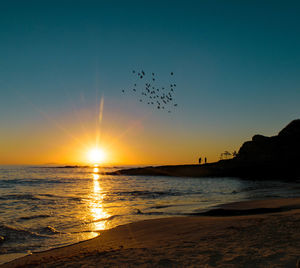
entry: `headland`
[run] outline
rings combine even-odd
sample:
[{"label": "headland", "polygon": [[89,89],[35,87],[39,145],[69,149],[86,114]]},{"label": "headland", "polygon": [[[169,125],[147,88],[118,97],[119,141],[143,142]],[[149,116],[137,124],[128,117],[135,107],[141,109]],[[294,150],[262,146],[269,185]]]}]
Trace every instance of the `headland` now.
[{"label": "headland", "polygon": [[217,162],[200,165],[199,164],[187,165],[147,166],[149,167],[124,169],[106,173],[110,175],[137,175],[166,176],[195,177],[225,177],[229,176],[252,179],[272,179],[295,180],[300,179],[300,163],[299,159],[300,147],[300,118],[293,121],[289,124],[275,136],[269,137],[258,135],[254,135],[251,141],[246,141],[240,148],[237,154],[234,158],[226,160],[221,160]]}]

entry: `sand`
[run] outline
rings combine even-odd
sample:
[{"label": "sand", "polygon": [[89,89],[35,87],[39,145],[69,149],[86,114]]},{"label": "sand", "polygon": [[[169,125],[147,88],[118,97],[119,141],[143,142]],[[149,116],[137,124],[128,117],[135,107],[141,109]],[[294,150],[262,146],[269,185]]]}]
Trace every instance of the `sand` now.
[{"label": "sand", "polygon": [[[291,199],[274,199],[234,203],[223,206],[221,216],[209,216],[177,217],[142,221],[124,225],[102,232],[99,237],[72,245],[26,256],[5,264],[0,267],[296,267],[300,259],[300,197]],[[224,210],[233,211],[231,210],[244,211],[241,216],[226,216]]]}]

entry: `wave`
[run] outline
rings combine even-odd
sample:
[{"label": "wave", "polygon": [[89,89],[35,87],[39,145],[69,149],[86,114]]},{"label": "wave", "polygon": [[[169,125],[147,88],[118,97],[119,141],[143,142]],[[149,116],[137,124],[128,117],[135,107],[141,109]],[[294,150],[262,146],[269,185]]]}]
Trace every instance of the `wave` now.
[{"label": "wave", "polygon": [[28,179],[22,178],[24,179],[8,179],[0,180],[0,186],[2,187],[6,187],[10,185],[14,185],[18,184],[25,185],[34,185],[53,184],[65,184],[74,183],[74,179],[62,179],[64,178],[58,179]]},{"label": "wave", "polygon": [[4,195],[0,197],[0,200],[39,200],[41,199],[36,196],[31,194],[12,194],[8,195]]},{"label": "wave", "polygon": [[64,196],[49,194],[38,194],[39,197],[47,197],[55,199],[67,199],[73,201],[82,201],[82,198],[74,196]]},{"label": "wave", "polygon": [[179,196],[183,194],[185,194],[180,192],[162,191],[140,191],[136,190],[138,191],[124,191],[108,193],[108,195],[126,196],[139,197],[154,198],[166,196]]},{"label": "wave", "polygon": [[45,214],[40,214],[42,215],[38,215],[28,216],[20,217],[19,220],[30,220],[40,218],[44,218],[51,217],[51,215]]},{"label": "wave", "polygon": [[93,221],[87,222],[86,221],[87,224],[92,223],[101,222],[102,221],[111,220],[117,217],[120,217],[124,215],[112,215],[112,216],[105,218],[101,218]]},{"label": "wave", "polygon": [[26,239],[41,238],[48,238],[48,236],[43,235],[24,229],[7,225],[3,224],[1,224],[0,227],[0,236],[4,237],[4,241],[18,241]]},{"label": "wave", "polygon": [[49,226],[42,228],[42,231],[43,233],[51,235],[52,234],[66,234],[63,232],[61,232],[57,230],[53,227],[52,226]]},{"label": "wave", "polygon": [[171,207],[176,206],[178,205],[156,205],[154,206],[148,207],[151,209],[159,209]]},{"label": "wave", "polygon": [[66,199],[70,201],[74,201],[81,202],[82,200],[82,198],[74,196],[63,196],[48,194],[35,194],[37,195],[29,194],[7,194],[9,195],[4,195],[0,196],[0,200],[22,200],[41,201],[45,201],[61,199]]},{"label": "wave", "polygon": [[174,213],[158,212],[143,212],[139,209],[136,209],[135,214],[138,215],[163,215],[167,216],[172,215],[181,215],[178,213]]}]

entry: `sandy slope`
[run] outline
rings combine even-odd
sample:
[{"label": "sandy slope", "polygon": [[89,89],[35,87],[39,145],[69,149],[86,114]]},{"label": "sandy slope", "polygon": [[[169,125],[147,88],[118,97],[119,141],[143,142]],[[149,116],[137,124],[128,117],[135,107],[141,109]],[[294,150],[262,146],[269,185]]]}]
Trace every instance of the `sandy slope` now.
[{"label": "sandy slope", "polygon": [[[297,260],[300,260],[300,198],[295,199],[279,199],[244,202],[225,205],[222,209],[246,211],[263,207],[263,214],[236,216],[221,216],[210,217],[206,216],[169,218],[143,221],[125,225],[105,231],[97,238],[69,246],[34,254],[15,260],[0,267],[96,267],[217,267],[296,267]],[[268,208],[285,208],[277,213],[269,213]]]}]

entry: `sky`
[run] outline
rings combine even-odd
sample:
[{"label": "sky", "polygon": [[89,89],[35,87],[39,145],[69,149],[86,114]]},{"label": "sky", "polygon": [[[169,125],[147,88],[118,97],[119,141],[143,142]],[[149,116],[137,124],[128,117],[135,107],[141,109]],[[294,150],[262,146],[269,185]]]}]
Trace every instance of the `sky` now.
[{"label": "sky", "polygon": [[[189,1],[112,1],[65,1],[28,1],[1,1],[0,13],[0,164],[81,164],[87,162],[87,152],[98,145],[107,153],[106,164],[176,164],[197,163],[199,156],[207,157],[209,162],[218,160],[221,152],[238,150],[242,143],[258,133],[268,136],[275,135],[293,119],[299,118],[300,112],[300,5],[299,1]],[[174,72],[173,79],[177,86],[174,96],[178,105],[170,114],[140,102],[134,93],[130,90],[135,80],[131,70],[144,70],[147,74],[153,72],[159,77],[162,84],[168,82],[170,72]]]}]

